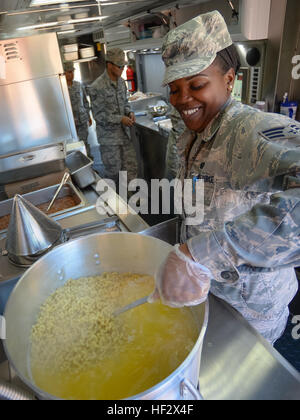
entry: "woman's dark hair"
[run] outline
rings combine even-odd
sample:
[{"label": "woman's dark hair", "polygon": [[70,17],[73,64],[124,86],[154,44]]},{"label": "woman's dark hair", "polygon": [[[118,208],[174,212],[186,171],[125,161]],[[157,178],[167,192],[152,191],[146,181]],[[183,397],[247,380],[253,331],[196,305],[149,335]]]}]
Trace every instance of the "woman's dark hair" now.
[{"label": "woman's dark hair", "polygon": [[224,74],[225,74],[232,68],[233,68],[236,74],[237,74],[241,66],[240,58],[237,50],[234,44],[233,44],[228,47],[218,52],[217,55],[215,62],[220,68],[223,73]]}]

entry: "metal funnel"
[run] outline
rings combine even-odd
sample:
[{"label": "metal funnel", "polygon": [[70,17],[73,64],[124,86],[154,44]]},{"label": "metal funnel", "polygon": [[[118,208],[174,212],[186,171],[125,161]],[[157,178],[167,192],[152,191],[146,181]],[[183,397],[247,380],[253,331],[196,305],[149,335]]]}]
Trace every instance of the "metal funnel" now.
[{"label": "metal funnel", "polygon": [[6,247],[10,260],[15,264],[22,266],[29,266],[45,253],[62,240],[63,230],[61,226],[55,221],[46,215],[32,204],[19,195],[15,195],[10,221],[8,229]]}]

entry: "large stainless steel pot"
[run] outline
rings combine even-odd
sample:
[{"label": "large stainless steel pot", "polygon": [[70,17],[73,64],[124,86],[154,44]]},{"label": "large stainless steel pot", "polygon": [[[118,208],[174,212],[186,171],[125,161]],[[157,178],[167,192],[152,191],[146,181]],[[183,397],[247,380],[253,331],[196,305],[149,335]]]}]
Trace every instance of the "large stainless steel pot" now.
[{"label": "large stainless steel pot", "polygon": [[[6,306],[5,315],[7,330],[7,338],[4,342],[4,348],[8,359],[22,381],[32,389],[37,397],[44,399],[57,399],[35,386],[30,373],[30,336],[32,327],[35,323],[42,304],[53,292],[71,278],[75,279],[80,277],[98,275],[103,272],[110,271],[140,273],[154,275],[157,268],[169,253],[172,248],[169,244],[158,239],[141,235],[129,233],[110,233],[108,234],[97,234],[81,238],[56,248],[28,269],[16,286],[11,295]],[[191,308],[199,327],[199,337],[193,349],[181,366],[162,382],[143,393],[132,397],[129,399],[160,399],[175,400],[196,398],[194,399],[202,399],[197,389],[199,377],[200,361],[203,341],[208,319],[208,303]]]}]

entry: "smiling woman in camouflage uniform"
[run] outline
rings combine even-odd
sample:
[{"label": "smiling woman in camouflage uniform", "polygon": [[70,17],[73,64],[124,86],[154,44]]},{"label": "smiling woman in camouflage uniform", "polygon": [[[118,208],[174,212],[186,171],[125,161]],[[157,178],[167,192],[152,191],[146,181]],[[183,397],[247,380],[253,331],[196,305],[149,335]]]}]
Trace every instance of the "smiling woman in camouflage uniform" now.
[{"label": "smiling woman in camouflage uniform", "polygon": [[205,301],[209,290],[232,305],[272,344],[283,334],[289,313],[288,306],[295,295],[298,286],[293,267],[300,266],[300,124],[281,115],[262,112],[233,100],[231,94],[239,61],[224,20],[218,12],[212,12],[198,17],[170,32],[164,41],[163,56],[166,67],[165,83],[170,85],[172,105],[177,109],[188,128],[178,141],[178,148],[181,160],[180,179],[193,179],[194,183],[204,180],[204,222],[198,226],[187,226],[183,214],[182,245],[171,253],[161,268],[157,281],[156,296],[160,296],[165,303],[175,306],[193,305]]}]

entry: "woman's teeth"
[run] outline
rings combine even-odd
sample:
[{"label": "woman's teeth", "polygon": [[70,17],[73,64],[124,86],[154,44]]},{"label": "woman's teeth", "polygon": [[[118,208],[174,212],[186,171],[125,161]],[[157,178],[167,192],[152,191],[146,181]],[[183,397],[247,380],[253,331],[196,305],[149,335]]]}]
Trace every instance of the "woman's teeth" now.
[{"label": "woman's teeth", "polygon": [[198,112],[200,108],[201,107],[199,107],[192,109],[183,111],[183,115],[186,116],[190,116]]}]

